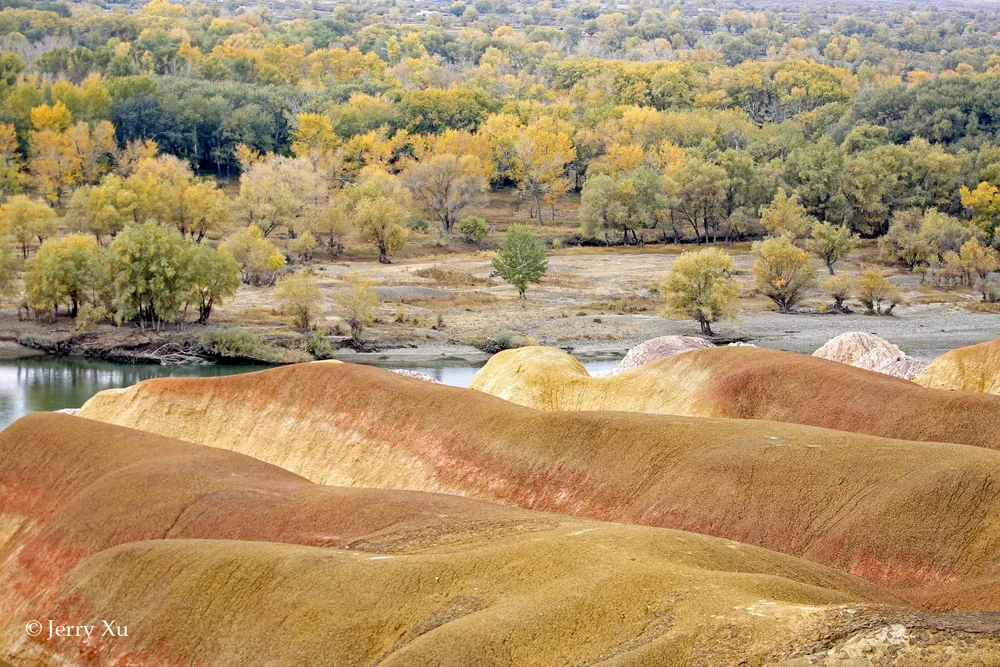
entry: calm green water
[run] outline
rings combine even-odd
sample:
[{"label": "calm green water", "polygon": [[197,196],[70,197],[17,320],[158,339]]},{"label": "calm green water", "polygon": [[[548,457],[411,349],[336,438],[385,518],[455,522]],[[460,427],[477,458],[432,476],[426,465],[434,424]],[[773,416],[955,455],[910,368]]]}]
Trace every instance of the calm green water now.
[{"label": "calm green water", "polygon": [[[119,364],[76,357],[33,357],[24,359],[0,360],[0,428],[4,428],[20,417],[34,411],[49,411],[67,408],[78,408],[94,394],[105,389],[127,387],[146,379],[161,377],[201,377],[220,376],[266,369],[265,365],[164,366]],[[405,366],[380,361],[371,365],[387,367],[402,367],[427,373],[439,381],[454,386],[467,387],[483,363],[442,362],[435,364]],[[606,361],[587,364],[589,370],[602,370],[614,367],[618,362]]]}]

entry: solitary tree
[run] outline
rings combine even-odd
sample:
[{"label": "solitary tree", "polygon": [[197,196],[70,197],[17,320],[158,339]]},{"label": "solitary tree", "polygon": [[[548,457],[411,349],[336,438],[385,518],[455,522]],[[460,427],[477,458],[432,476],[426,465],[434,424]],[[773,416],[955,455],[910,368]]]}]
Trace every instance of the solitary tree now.
[{"label": "solitary tree", "polygon": [[498,254],[492,261],[493,267],[505,281],[512,284],[517,288],[522,301],[522,307],[526,307],[526,290],[529,284],[538,284],[547,271],[547,261],[544,248],[527,226],[510,226],[505,236]]},{"label": "solitary tree", "polygon": [[834,264],[838,261],[857,248],[859,241],[858,235],[853,233],[845,226],[825,222],[813,225],[808,246],[810,250],[824,260],[830,275],[834,275]]},{"label": "solitary tree", "polygon": [[661,281],[660,290],[666,300],[665,314],[692,318],[700,324],[702,334],[714,335],[710,325],[718,321],[736,318],[733,305],[738,289],[738,284],[732,276],[734,266],[732,258],[726,252],[713,248],[706,248],[696,252],[684,252],[674,263],[670,271]]},{"label": "solitary tree", "polygon": [[322,301],[322,293],[319,286],[319,280],[315,276],[303,273],[297,273],[284,276],[278,280],[275,290],[275,298],[284,310],[291,313],[297,326],[303,329],[308,329],[316,312],[320,310]]},{"label": "solitary tree", "polygon": [[341,315],[350,327],[352,339],[358,341],[365,327],[372,323],[376,310],[380,303],[380,299],[370,283],[351,273],[344,277],[346,287],[335,295],[335,301]]},{"label": "solitary tree", "polygon": [[793,244],[787,234],[777,238],[770,238],[754,244],[753,251],[755,258],[753,266],[753,275],[758,289],[778,306],[780,312],[787,313],[801,298],[805,290],[814,284],[816,279],[816,270],[810,265],[808,254]]}]

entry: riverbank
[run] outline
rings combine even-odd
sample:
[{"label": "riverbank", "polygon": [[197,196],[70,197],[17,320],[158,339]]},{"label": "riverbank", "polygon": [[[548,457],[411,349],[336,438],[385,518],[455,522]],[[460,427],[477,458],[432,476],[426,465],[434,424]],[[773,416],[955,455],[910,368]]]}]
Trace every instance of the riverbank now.
[{"label": "riverbank", "polygon": [[[742,313],[741,322],[716,325],[719,335],[709,340],[721,344],[738,340],[760,346],[809,354],[835,336],[850,331],[871,332],[895,344],[917,359],[930,360],[952,349],[1000,337],[1000,314],[974,313],[951,303],[899,306],[891,317],[875,317],[862,314],[780,313],[764,311]],[[144,332],[134,327],[105,327],[87,332],[64,330],[47,331],[36,323],[23,322],[10,326],[11,313],[1,312],[0,323],[5,339],[0,341],[0,360],[44,355],[77,356],[123,363],[157,363],[168,365],[235,363],[258,363],[261,359],[214,355],[200,343],[205,327],[191,326],[179,331]],[[521,336],[515,342],[555,346],[571,352],[581,360],[619,360],[634,345],[662,335],[698,335],[692,323],[641,313],[601,315],[598,325],[616,330],[615,336],[593,336],[584,326],[572,336],[568,326],[555,335],[542,330],[535,336]],[[346,337],[327,336],[331,349],[321,357],[351,362],[410,366],[429,363],[455,362],[465,364],[484,363],[492,354],[467,342],[443,336],[424,341],[381,340],[375,328],[359,351],[349,345]],[[262,329],[254,332],[271,346],[304,353],[308,337],[300,332]]]}]

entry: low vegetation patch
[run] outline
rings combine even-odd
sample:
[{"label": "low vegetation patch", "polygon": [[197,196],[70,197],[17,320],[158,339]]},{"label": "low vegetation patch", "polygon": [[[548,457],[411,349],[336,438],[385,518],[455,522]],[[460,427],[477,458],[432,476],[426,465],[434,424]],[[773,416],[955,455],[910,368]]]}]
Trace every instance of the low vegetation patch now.
[{"label": "low vegetation patch", "polygon": [[434,266],[415,270],[413,275],[431,280],[437,285],[450,286],[474,286],[486,284],[488,280],[477,277],[468,272],[446,267]]},{"label": "low vegetation patch", "polygon": [[208,352],[215,356],[228,359],[254,361],[277,364],[299,363],[313,360],[306,351],[285,349],[269,343],[247,329],[235,328],[212,327],[205,330],[200,337],[200,343]]},{"label": "low vegetation patch", "polygon": [[484,339],[474,339],[470,344],[487,353],[492,354],[506,350],[536,345],[536,341],[529,337],[523,336],[506,331],[502,331]]}]

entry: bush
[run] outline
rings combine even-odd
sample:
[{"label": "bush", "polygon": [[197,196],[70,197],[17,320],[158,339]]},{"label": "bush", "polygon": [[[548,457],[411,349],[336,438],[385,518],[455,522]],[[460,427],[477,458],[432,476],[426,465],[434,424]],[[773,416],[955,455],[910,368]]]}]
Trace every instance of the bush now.
[{"label": "bush", "polygon": [[375,313],[380,303],[379,297],[369,282],[362,279],[355,274],[348,274],[344,279],[347,284],[346,289],[338,292],[334,297],[341,315],[351,328],[351,336],[354,341],[359,340],[364,328],[373,322]]},{"label": "bush", "polygon": [[846,300],[854,294],[857,286],[855,278],[849,275],[841,275],[829,278],[824,284],[825,291],[834,299],[834,308],[838,311],[842,312],[846,310]]},{"label": "bush", "polygon": [[975,287],[977,292],[981,295],[984,302],[994,303],[1000,300],[1000,284],[994,281],[984,278],[980,278],[976,283]]},{"label": "bush", "polygon": [[331,345],[320,331],[313,331],[307,340],[306,347],[307,351],[314,357],[318,359],[329,359],[332,355],[333,349]]},{"label": "bush", "polygon": [[111,316],[105,307],[100,305],[94,305],[88,302],[80,306],[78,312],[76,319],[76,329],[80,331],[85,331],[100,323],[111,320]]},{"label": "bush", "polygon": [[889,315],[901,299],[900,291],[879,271],[875,269],[868,269],[862,275],[858,284],[858,299],[866,307],[868,314],[881,315]]},{"label": "bush", "polygon": [[322,293],[319,286],[319,280],[314,276],[302,273],[298,273],[284,276],[278,280],[274,295],[282,310],[292,314],[296,325],[300,328],[305,329],[309,327],[314,315],[320,308],[322,300]]},{"label": "bush", "polygon": [[409,222],[408,226],[411,231],[421,233],[427,233],[429,230],[429,224],[427,220],[421,219],[413,219]]},{"label": "bush", "polygon": [[489,227],[486,221],[482,217],[476,216],[468,216],[460,220],[456,225],[456,229],[467,243],[482,244],[486,239],[489,233]]},{"label": "bush", "polygon": [[274,244],[264,236],[262,231],[255,225],[250,225],[229,237],[223,245],[239,265],[244,283],[256,286],[267,286],[274,285],[278,275],[285,264],[285,258]]},{"label": "bush", "polygon": [[535,345],[535,341],[529,337],[522,336],[506,331],[502,331],[482,340],[473,341],[474,346],[489,354],[494,354],[504,350],[513,349]]},{"label": "bush", "polygon": [[289,251],[303,262],[307,263],[311,261],[318,242],[311,232],[306,231],[295,238],[290,240],[288,244]]},{"label": "bush", "polygon": [[298,363],[312,360],[305,351],[284,349],[268,343],[246,329],[238,328],[211,327],[205,330],[200,337],[200,343],[209,353],[222,358],[257,361],[276,364]]}]

